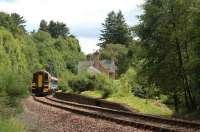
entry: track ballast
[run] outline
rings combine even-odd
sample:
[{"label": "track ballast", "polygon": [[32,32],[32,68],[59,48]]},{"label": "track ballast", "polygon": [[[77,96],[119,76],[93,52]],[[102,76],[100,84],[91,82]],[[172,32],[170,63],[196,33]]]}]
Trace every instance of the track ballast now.
[{"label": "track ballast", "polygon": [[156,131],[161,131],[182,132],[200,132],[200,123],[196,122],[184,121],[186,120],[173,119],[165,118],[156,116],[140,114],[138,113],[129,112],[116,110],[105,108],[90,105],[82,104],[77,103],[59,99],[55,98],[51,96],[46,96],[48,97],[33,97],[35,101],[51,106],[65,110],[84,115],[111,121],[120,124],[131,126],[138,128],[141,128]]}]

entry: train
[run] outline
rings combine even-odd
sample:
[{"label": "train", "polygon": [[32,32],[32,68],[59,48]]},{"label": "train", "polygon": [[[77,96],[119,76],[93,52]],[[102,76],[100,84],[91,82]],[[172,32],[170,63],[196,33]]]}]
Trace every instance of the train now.
[{"label": "train", "polygon": [[44,70],[39,70],[33,73],[32,83],[31,92],[32,90],[32,95],[40,96],[44,95],[55,94],[55,93],[58,89],[58,80],[57,78],[52,76],[50,73]]}]

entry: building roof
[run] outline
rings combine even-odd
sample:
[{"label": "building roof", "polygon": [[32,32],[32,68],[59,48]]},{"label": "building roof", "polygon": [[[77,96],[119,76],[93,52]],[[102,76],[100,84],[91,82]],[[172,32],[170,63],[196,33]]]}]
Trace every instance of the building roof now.
[{"label": "building roof", "polygon": [[[91,70],[91,65],[94,69],[93,65],[94,63],[94,61],[81,61],[80,63],[79,61],[78,68],[78,73],[85,71],[89,70],[87,69],[90,68]],[[101,60],[100,62],[105,68],[106,69],[110,72],[115,72],[116,68],[116,67],[113,61],[109,60]]]},{"label": "building roof", "polygon": [[86,70],[91,73],[96,73],[100,74],[102,72],[100,71],[99,70],[92,66],[91,66]]}]

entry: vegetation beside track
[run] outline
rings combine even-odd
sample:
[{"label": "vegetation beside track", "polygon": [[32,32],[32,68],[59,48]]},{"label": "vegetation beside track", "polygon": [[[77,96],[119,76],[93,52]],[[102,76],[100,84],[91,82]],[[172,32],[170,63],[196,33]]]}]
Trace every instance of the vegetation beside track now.
[{"label": "vegetation beside track", "polygon": [[25,84],[21,76],[15,73],[6,71],[0,71],[0,72],[2,76],[0,76],[0,118],[0,131],[5,132],[21,132],[25,131],[25,127],[24,126],[17,118],[17,114],[21,113],[23,110],[22,106],[21,101],[27,94],[27,90],[25,86]]},{"label": "vegetation beside track", "polygon": [[[121,77],[116,80],[113,80],[101,75],[96,75],[94,79],[92,76],[94,75],[84,74],[79,75],[72,79],[72,84],[74,85],[68,85],[72,87],[71,93],[72,92],[79,93],[82,95],[89,96],[97,98],[105,99],[111,101],[119,103],[123,103],[128,105],[134,109],[138,110],[138,111],[143,113],[150,114],[168,116],[172,116],[174,113],[173,109],[172,109],[162,102],[166,102],[167,98],[167,97],[162,95],[162,96],[157,98],[152,98],[146,97],[143,91],[138,91],[140,90],[136,89],[138,85],[135,78],[136,78],[136,74],[134,70],[135,69],[131,69],[125,74],[121,75]],[[130,81],[132,84],[134,85],[130,85]]]},{"label": "vegetation beside track", "polygon": [[[67,83],[67,77],[70,77],[76,73],[77,69],[77,62],[85,57],[80,50],[80,46],[78,40],[73,36],[69,34],[69,30],[65,24],[58,22],[56,23],[52,21],[49,23],[48,28],[51,28],[51,31],[45,31],[42,28],[36,32],[27,32],[25,29],[25,21],[23,17],[16,13],[8,14],[9,13],[0,12],[0,73],[0,131],[7,132],[11,132],[22,131],[23,127],[17,120],[17,114],[23,111],[20,104],[22,99],[28,95],[31,86],[32,74],[35,70],[42,69],[49,71],[53,75],[59,77],[60,81],[60,88],[66,87]],[[58,30],[58,27],[61,27],[66,31],[59,35],[52,31]]]},{"label": "vegetation beside track", "polygon": [[[126,96],[111,96],[107,98],[106,99],[106,100],[114,102],[119,103],[125,104],[138,111],[139,112],[147,114],[158,115],[165,116],[169,117],[173,115],[173,110],[172,110],[166,105],[162,103],[158,100],[147,99],[143,99],[135,96],[128,95]],[[97,91],[84,91],[86,92],[82,92],[81,95],[93,97],[97,98],[101,98],[102,96],[101,92]]]},{"label": "vegetation beside track", "polygon": [[12,118],[8,119],[1,119],[0,122],[0,131],[5,132],[25,132],[26,130],[25,126],[21,123],[15,118]]},{"label": "vegetation beside track", "polygon": [[[78,93],[83,95],[92,96],[128,104],[132,107],[138,110],[149,114],[168,115],[198,115],[200,112],[200,62],[200,41],[199,32],[200,34],[199,18],[200,0],[171,0],[161,0],[157,2],[150,0],[146,0],[143,6],[144,13],[139,17],[140,23],[134,27],[128,25],[121,11],[117,12],[111,11],[105,20],[100,36],[100,59],[106,59],[113,60],[117,66],[116,71],[116,81],[100,75],[92,75],[85,73],[77,74],[78,62],[87,58],[81,51],[78,39],[70,33],[68,28],[65,23],[52,21],[48,22],[42,20],[38,31],[28,32],[25,29],[25,21],[23,17],[15,13],[8,14],[0,11],[0,94],[1,100],[0,107],[11,110],[7,115],[17,114],[19,103],[22,98],[27,95],[31,82],[32,74],[36,69],[44,69],[59,78],[59,88],[63,90]],[[9,115],[5,120],[11,121]],[[170,106],[171,110],[166,107]]]},{"label": "vegetation beside track", "polygon": [[102,98],[103,96],[102,92],[100,91],[85,91],[80,93],[82,94],[80,95],[87,96],[98,98]]}]

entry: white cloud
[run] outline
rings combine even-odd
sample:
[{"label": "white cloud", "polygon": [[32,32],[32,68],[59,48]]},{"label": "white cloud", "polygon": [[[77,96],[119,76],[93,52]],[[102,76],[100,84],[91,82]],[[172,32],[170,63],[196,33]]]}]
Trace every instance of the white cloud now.
[{"label": "white cloud", "polygon": [[[99,29],[101,24],[104,20],[108,13],[112,10],[119,11],[117,10],[122,10],[127,20],[128,24],[135,24],[137,20],[136,19],[136,15],[138,15],[141,11],[140,7],[137,6],[141,5],[145,0],[17,0],[9,2],[5,0],[0,3],[0,11],[4,11],[9,13],[16,12],[23,16],[27,21],[27,29],[31,30],[37,28],[39,24],[41,19],[59,21],[66,23],[71,29],[73,33],[80,39],[84,40],[84,44],[80,41],[82,49],[90,49],[87,51],[92,51],[92,49],[98,41],[97,42],[98,38],[90,38],[88,37],[83,39],[84,36],[79,36],[85,32],[89,32],[83,27],[88,27],[89,30],[97,26],[96,28]],[[76,27],[80,27],[82,26],[85,31],[81,30],[80,32],[76,31],[72,30]],[[95,31],[93,36],[98,36],[98,32]]]},{"label": "white cloud", "polygon": [[[78,38],[80,42],[82,51],[86,54],[92,53],[98,50],[99,48],[96,44],[98,43],[98,39],[94,38],[79,37]],[[87,45],[89,46],[86,46]]]}]

